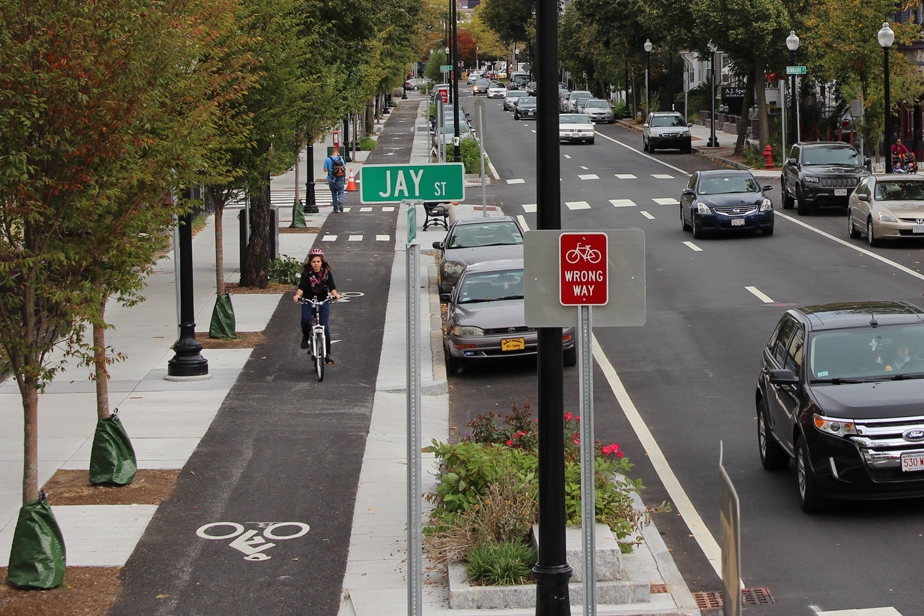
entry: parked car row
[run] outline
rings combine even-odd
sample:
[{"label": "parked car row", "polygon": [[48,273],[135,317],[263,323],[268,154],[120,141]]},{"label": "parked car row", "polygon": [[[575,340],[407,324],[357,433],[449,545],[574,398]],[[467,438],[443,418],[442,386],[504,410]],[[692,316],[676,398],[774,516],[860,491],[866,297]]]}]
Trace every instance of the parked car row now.
[{"label": "parked car row", "polygon": [[[469,362],[536,355],[538,347],[537,331],[525,324],[523,233],[515,218],[507,216],[460,218],[450,226],[444,239],[433,243],[433,248],[439,251],[438,284],[441,302],[446,303],[444,345],[447,369],[451,374],[460,370]],[[577,361],[574,327],[563,330],[564,365],[573,366]]]}]

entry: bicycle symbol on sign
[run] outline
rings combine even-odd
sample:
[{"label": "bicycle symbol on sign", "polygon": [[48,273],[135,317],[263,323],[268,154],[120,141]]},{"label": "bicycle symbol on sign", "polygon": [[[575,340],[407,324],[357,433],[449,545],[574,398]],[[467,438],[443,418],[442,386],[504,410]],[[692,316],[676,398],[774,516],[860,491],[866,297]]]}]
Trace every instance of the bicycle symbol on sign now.
[{"label": "bicycle symbol on sign", "polygon": [[[265,551],[277,545],[267,540],[280,541],[293,539],[304,536],[310,529],[309,525],[301,522],[279,522],[275,523],[261,522],[248,522],[262,529],[262,533],[257,530],[245,530],[243,524],[232,522],[212,522],[204,525],[197,529],[196,533],[200,538],[214,540],[234,539],[228,546],[245,553],[244,560],[253,561],[264,561],[272,558]],[[231,531],[220,534],[212,534],[215,527],[227,527]],[[287,527],[294,527],[294,531],[281,531]]]},{"label": "bicycle symbol on sign", "polygon": [[602,255],[601,251],[593,248],[589,245],[583,245],[579,243],[574,248],[566,252],[565,257],[566,261],[570,264],[575,264],[579,261],[585,261],[594,264],[600,262]]}]

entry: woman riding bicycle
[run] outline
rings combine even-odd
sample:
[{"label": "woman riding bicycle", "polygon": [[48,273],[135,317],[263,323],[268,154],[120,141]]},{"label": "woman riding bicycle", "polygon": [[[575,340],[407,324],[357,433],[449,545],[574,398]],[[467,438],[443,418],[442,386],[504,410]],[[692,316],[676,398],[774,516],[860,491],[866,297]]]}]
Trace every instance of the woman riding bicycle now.
[{"label": "woman riding bicycle", "polygon": [[[299,284],[293,300],[298,303],[303,297],[323,301],[330,296],[336,299],[340,298],[329,264],[325,260],[323,250],[314,247],[308,254],[308,259],[303,268]],[[306,349],[310,347],[311,321],[313,307],[307,303],[302,305],[301,321],[302,337],[301,348]],[[334,363],[330,350],[331,340],[329,324],[330,303],[326,302],[319,307],[321,324],[325,327],[326,341],[326,363],[330,364]]]}]

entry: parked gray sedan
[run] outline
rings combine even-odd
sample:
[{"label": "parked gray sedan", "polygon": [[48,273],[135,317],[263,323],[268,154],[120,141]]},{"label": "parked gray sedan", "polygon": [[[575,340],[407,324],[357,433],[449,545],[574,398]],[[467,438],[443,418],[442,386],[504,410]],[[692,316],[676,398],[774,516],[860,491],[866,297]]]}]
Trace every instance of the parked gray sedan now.
[{"label": "parked gray sedan", "polygon": [[903,238],[924,238],[924,176],[905,174],[891,174],[878,176],[869,176],[861,180],[859,185],[850,195],[848,205],[848,235],[855,240],[865,233],[870,246],[880,245],[883,240],[895,240]]},{"label": "parked gray sedan", "polygon": [[498,216],[484,217],[480,216],[456,220],[449,228],[444,240],[432,243],[432,247],[440,251],[438,269],[438,285],[440,294],[450,292],[465,268],[472,263],[502,259],[521,258],[523,254],[523,233],[515,219],[508,216]]},{"label": "parked gray sedan", "polygon": [[[442,294],[440,299],[448,302],[446,317],[446,334],[444,341],[447,369],[451,373],[458,372],[467,361],[535,355],[538,347],[538,336],[536,330],[525,325],[524,280],[523,260],[519,258],[478,263],[468,266],[451,294]],[[564,366],[576,365],[575,328],[563,329]]]},{"label": "parked gray sedan", "polygon": [[607,100],[603,99],[587,99],[582,108],[582,113],[590,117],[593,122],[614,123],[614,114],[612,108]]}]

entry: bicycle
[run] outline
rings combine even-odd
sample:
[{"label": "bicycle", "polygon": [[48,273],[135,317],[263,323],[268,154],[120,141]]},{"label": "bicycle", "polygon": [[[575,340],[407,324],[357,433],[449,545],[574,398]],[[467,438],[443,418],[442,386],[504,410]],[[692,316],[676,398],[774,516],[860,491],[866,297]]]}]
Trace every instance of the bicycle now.
[{"label": "bicycle", "polygon": [[320,320],[320,307],[325,303],[336,301],[329,295],[326,299],[318,301],[313,298],[300,298],[299,303],[304,304],[308,304],[312,306],[311,326],[311,333],[309,339],[309,353],[312,359],[319,382],[323,381],[326,362],[326,351],[327,347],[326,332],[324,327]]},{"label": "bicycle", "polygon": [[581,260],[594,264],[598,263],[602,257],[602,253],[588,245],[577,244],[577,246],[566,253],[565,256],[566,261],[570,264],[574,264]]}]

